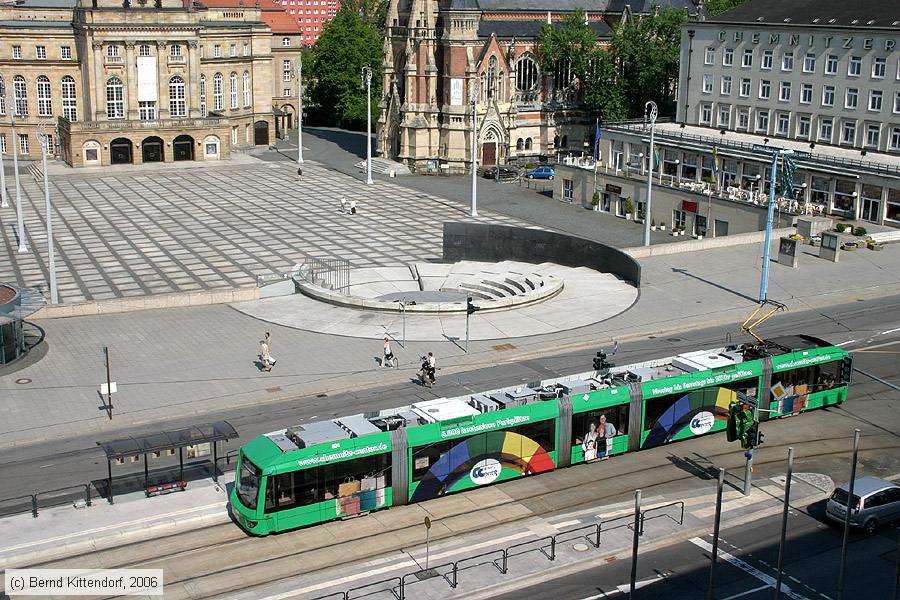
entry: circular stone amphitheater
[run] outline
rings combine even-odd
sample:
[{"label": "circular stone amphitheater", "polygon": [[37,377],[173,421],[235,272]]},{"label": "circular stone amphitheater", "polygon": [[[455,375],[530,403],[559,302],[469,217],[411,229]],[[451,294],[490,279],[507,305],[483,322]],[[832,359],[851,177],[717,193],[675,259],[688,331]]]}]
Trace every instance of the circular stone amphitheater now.
[{"label": "circular stone amphitheater", "polygon": [[233,305],[238,310],[248,315],[285,326],[335,335],[377,339],[387,335],[400,339],[412,341],[461,340],[465,337],[467,297],[480,309],[469,319],[470,340],[486,340],[547,334],[589,325],[612,317],[626,310],[637,300],[638,290],[633,284],[611,273],[604,273],[585,267],[574,268],[550,263],[460,261],[452,264],[416,263],[408,266],[363,268],[349,271],[349,285],[341,289],[333,289],[296,267],[292,280],[279,284],[282,294]]}]

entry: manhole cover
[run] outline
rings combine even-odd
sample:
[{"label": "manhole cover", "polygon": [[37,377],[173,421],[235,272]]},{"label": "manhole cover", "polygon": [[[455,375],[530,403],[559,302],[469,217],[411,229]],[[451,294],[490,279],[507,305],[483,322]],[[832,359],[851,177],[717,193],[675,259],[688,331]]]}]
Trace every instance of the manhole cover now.
[{"label": "manhole cover", "polygon": [[678,342],[683,341],[682,338],[672,337],[674,338],[667,338],[667,341],[674,342]]},{"label": "manhole cover", "polygon": [[15,381],[16,384],[24,385],[25,384],[30,384],[33,380],[29,378],[20,378]]},{"label": "manhole cover", "polygon": [[584,552],[588,550],[588,545],[584,543],[577,543],[573,545],[573,549],[578,552]]}]

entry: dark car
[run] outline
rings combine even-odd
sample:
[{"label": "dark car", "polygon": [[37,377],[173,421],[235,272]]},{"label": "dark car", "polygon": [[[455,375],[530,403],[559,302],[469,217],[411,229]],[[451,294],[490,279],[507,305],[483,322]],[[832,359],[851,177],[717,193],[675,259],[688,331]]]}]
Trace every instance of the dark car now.
[{"label": "dark car", "polygon": [[[518,173],[515,169],[501,166],[499,169],[499,179],[502,181],[510,181],[518,179]],[[497,179],[498,177],[497,173],[498,167],[496,166],[486,167],[482,172],[482,177],[489,179]]]},{"label": "dark car", "polygon": [[[900,486],[891,482],[869,476],[855,479],[853,498],[850,503],[852,507],[850,519],[850,527],[860,528],[869,533],[873,533],[879,525],[885,524],[900,518]],[[846,520],[849,489],[849,481],[835,489],[826,505],[826,516],[835,521],[842,523]]]}]

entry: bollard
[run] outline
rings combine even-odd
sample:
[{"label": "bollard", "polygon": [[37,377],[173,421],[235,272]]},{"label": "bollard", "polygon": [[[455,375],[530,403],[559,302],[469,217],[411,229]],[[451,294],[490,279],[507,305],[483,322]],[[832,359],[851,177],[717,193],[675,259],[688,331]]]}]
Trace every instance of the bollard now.
[{"label": "bollard", "polygon": [[503,551],[503,557],[502,564],[503,566],[501,572],[503,575],[507,574],[507,569],[508,565],[507,558],[507,551],[505,548]]},{"label": "bollard", "polygon": [[91,501],[90,484],[86,484],[85,487],[85,495],[86,505],[91,508]]},{"label": "bollard", "polygon": [[597,525],[596,534],[596,542],[594,545],[595,548],[599,548],[600,543],[600,539],[601,525],[599,524]]},{"label": "bollard", "polygon": [[453,564],[452,577],[452,582],[450,586],[450,587],[455,589],[457,586],[457,582],[458,562],[454,562]]},{"label": "bollard", "polygon": [[556,555],[556,537],[555,535],[551,537],[551,553],[550,560],[554,562]]},{"label": "bollard", "polygon": [[37,496],[38,495],[35,494],[31,495],[32,505],[32,510],[33,518],[37,518],[38,516],[38,511]]}]

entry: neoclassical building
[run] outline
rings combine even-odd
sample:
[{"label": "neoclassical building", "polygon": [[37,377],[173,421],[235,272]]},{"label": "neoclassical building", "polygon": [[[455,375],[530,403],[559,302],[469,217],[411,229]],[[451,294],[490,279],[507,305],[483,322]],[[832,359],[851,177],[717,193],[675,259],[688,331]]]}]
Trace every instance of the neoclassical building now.
[{"label": "neoclassical building", "polygon": [[[295,44],[299,53],[299,38],[284,30],[274,34],[259,3],[248,7],[240,0],[230,0],[230,6],[210,6],[196,2],[186,5],[180,0],[22,0],[0,6],[0,149],[10,155],[13,142],[24,159],[41,156],[37,128],[42,123],[51,137],[51,150],[72,166],[190,160],[215,160],[229,157],[233,149],[271,144],[274,138],[273,90],[295,85],[293,80],[274,88],[273,39],[276,35],[285,49]],[[11,121],[15,122],[14,140]]]},{"label": "neoclassical building", "polygon": [[452,169],[466,169],[471,162],[472,100],[477,87],[478,133],[477,155],[480,164],[534,159],[558,153],[589,152],[595,116],[586,110],[576,81],[566,65],[540,65],[536,57],[539,32],[545,23],[557,24],[578,8],[585,9],[587,20],[602,44],[618,21],[651,12],[653,3],[687,9],[692,16],[704,9],[693,0],[496,0],[389,0],[384,49],[384,93],[378,125],[378,153],[423,171],[445,165]]}]

